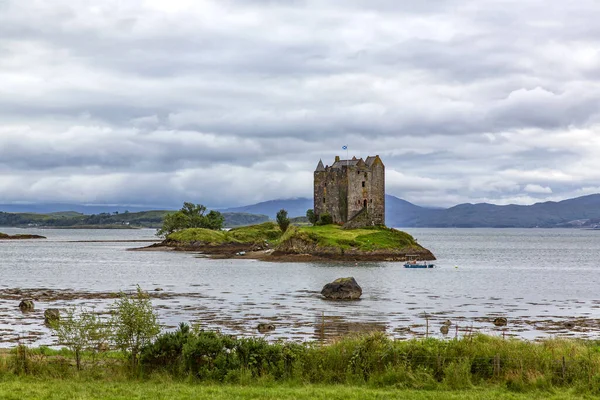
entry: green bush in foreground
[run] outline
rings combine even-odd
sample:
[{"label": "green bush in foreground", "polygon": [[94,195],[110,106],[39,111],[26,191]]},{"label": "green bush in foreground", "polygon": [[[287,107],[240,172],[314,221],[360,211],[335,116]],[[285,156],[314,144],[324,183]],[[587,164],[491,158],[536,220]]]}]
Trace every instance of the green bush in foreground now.
[{"label": "green bush in foreground", "polygon": [[[330,344],[281,342],[270,343],[261,338],[240,338],[209,331],[196,331],[182,324],[177,331],[164,333],[142,347],[139,368],[143,376],[161,376],[170,379],[189,379],[193,381],[226,384],[307,384],[328,385],[335,384],[376,387],[393,387],[398,389],[461,390],[499,386],[513,392],[552,391],[558,389],[568,389],[592,395],[600,395],[600,346],[596,341],[556,339],[534,342],[477,335],[456,340],[418,339],[405,341],[393,340],[381,333],[345,338]],[[110,356],[102,363],[77,372],[72,352],[40,351],[19,346],[0,367],[0,374],[14,374],[45,377],[68,378],[81,374],[99,379],[129,379],[129,358]]]},{"label": "green bush in foreground", "polygon": [[130,358],[132,371],[136,370],[138,363],[139,356],[143,349],[152,343],[152,341],[160,331],[155,311],[153,310],[151,301],[147,293],[138,286],[135,295],[131,296],[122,293],[119,299],[114,304],[115,309],[112,323],[112,332],[116,346],[121,350]]}]

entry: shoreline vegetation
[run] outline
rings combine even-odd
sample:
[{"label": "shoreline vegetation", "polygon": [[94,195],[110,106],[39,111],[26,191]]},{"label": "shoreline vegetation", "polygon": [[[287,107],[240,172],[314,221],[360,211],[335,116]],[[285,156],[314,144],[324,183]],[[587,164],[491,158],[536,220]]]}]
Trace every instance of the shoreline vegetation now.
[{"label": "shoreline vegetation", "polygon": [[132,365],[130,353],[106,349],[81,351],[79,365],[73,350],[44,347],[29,348],[22,345],[0,351],[0,398],[46,398],[49,392],[70,393],[78,398],[191,398],[194,392],[213,399],[215,390],[241,397],[271,392],[272,398],[336,398],[352,399],[373,398],[497,398],[575,398],[600,395],[600,345],[596,340],[550,339],[535,342],[476,334],[458,339],[432,339],[392,340],[381,332],[347,337],[326,344],[318,342],[295,343],[290,341],[270,343],[263,338],[239,338],[182,324],[177,331],[162,333],[142,347],[138,363]]},{"label": "shoreline vegetation", "polygon": [[46,239],[46,237],[44,236],[32,234],[22,234],[10,235],[0,232],[0,240],[19,240],[40,239]]},{"label": "shoreline vegetation", "polygon": [[344,229],[337,225],[307,226],[289,226],[284,233],[275,222],[266,222],[261,224],[234,228],[227,231],[202,228],[188,228],[168,234],[163,242],[144,248],[132,250],[172,250],[196,252],[214,258],[247,258],[268,261],[290,262],[319,261],[405,261],[408,255],[417,255],[419,259],[435,260],[435,256],[430,251],[419,245],[411,235],[401,231],[385,227],[373,227],[357,229]]}]

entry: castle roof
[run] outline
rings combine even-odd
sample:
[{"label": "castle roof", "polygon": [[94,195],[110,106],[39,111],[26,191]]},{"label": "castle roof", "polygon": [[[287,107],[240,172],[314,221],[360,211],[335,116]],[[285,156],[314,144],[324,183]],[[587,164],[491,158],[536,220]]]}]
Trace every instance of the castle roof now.
[{"label": "castle roof", "polygon": [[356,166],[359,162],[359,160],[338,160],[340,161],[336,161],[332,166],[334,168],[339,168],[345,166]]},{"label": "castle roof", "polygon": [[374,156],[368,156],[366,160],[365,161],[368,166],[371,167],[373,164],[379,157],[378,155]]},{"label": "castle roof", "polygon": [[320,160],[316,168],[315,172],[322,172],[326,171],[324,166],[322,162],[322,160]]}]

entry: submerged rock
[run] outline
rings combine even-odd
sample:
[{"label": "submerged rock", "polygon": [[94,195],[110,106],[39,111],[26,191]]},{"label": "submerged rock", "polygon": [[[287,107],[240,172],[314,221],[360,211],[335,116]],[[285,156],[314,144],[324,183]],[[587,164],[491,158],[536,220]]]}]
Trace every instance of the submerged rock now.
[{"label": "submerged rock", "polygon": [[571,321],[568,321],[564,322],[563,326],[567,329],[573,329],[575,327],[575,323]]},{"label": "submerged rock", "polygon": [[275,330],[275,325],[268,323],[259,323],[257,327],[258,332],[261,333],[267,333]]},{"label": "submerged rock", "polygon": [[332,282],[325,285],[320,293],[327,299],[336,300],[358,300],[362,294],[362,289],[353,277],[349,277],[345,278],[339,278]]},{"label": "submerged rock", "polygon": [[44,322],[47,324],[60,320],[60,313],[59,309],[51,308],[48,309],[44,311]]},{"label": "submerged rock", "polygon": [[33,300],[27,299],[20,301],[19,306],[20,310],[24,312],[29,311],[33,311],[34,309],[34,304]]}]

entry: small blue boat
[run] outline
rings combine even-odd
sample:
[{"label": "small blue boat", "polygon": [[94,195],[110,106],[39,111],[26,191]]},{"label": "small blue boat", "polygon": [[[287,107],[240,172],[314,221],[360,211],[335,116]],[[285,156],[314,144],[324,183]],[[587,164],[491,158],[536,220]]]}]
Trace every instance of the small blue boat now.
[{"label": "small blue boat", "polygon": [[418,259],[418,255],[407,255],[407,260],[405,264],[404,265],[405,268],[416,268],[423,269],[434,268],[435,266],[434,264],[429,262],[425,260],[419,261]]}]

